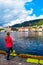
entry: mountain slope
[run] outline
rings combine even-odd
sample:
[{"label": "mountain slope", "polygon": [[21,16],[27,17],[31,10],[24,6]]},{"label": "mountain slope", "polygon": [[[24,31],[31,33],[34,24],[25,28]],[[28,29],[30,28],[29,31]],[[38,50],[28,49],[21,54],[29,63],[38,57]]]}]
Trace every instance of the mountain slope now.
[{"label": "mountain slope", "polygon": [[38,26],[43,24],[43,19],[38,19],[36,20],[26,21],[20,24],[13,25],[12,27],[21,27],[24,26],[22,27],[31,26],[37,25]]}]

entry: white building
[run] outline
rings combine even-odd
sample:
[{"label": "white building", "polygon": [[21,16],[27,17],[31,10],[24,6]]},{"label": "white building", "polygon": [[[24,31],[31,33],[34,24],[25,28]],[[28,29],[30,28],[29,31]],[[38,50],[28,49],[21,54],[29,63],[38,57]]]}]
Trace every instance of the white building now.
[{"label": "white building", "polygon": [[5,27],[4,30],[8,32],[12,31],[11,30],[11,27],[7,26],[9,27]]}]

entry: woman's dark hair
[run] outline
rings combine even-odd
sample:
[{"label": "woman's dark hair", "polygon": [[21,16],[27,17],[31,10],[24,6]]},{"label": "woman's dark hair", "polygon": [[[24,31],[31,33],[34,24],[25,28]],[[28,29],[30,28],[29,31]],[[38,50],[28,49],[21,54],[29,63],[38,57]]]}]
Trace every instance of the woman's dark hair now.
[{"label": "woman's dark hair", "polygon": [[8,31],[7,33],[8,37],[10,34]]}]

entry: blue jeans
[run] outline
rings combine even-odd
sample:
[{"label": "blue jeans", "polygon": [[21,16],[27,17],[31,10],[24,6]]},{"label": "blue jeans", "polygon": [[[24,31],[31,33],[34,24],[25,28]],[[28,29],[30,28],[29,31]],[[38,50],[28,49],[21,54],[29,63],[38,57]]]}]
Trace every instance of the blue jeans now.
[{"label": "blue jeans", "polygon": [[10,51],[13,52],[12,48],[7,48],[7,60],[9,60],[10,55]]}]

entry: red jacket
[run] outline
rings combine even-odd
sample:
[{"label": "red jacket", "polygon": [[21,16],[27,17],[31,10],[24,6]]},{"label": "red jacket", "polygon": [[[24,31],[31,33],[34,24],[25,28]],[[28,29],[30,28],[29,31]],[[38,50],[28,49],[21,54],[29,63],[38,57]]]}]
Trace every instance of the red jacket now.
[{"label": "red jacket", "polygon": [[10,36],[6,37],[6,35],[4,39],[5,39],[6,47],[8,48],[12,48],[13,42],[11,37]]}]

